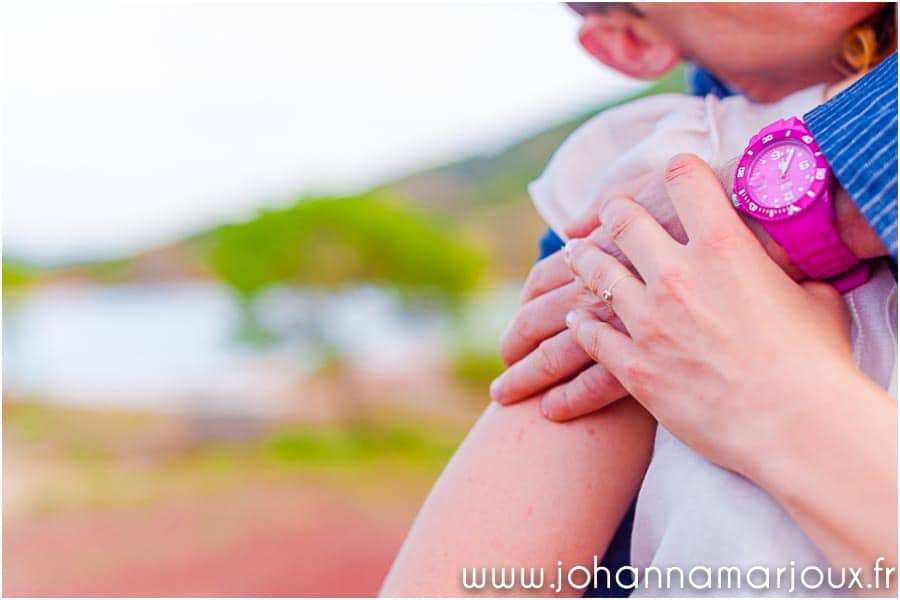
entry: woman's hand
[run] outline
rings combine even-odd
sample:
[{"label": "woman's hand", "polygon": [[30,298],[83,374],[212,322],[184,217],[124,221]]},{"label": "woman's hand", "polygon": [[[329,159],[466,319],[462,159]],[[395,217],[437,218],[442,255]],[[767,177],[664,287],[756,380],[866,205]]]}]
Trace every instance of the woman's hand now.
[{"label": "woman's hand", "polygon": [[[604,365],[594,363],[574,341],[564,322],[565,315],[574,308],[584,308],[593,311],[598,317],[622,329],[621,322],[592,293],[586,293],[581,283],[575,281],[560,252],[534,264],[525,285],[520,310],[502,338],[500,346],[501,355],[509,368],[491,386],[491,397],[505,406],[541,394],[541,412],[552,420],[563,421],[579,417],[602,408],[626,395],[625,390]],[[595,205],[567,227],[566,234],[572,238],[586,237],[629,266],[629,261],[603,228],[598,228],[598,207],[604,202],[622,195],[632,198],[650,214],[676,241],[687,242],[687,237],[667,192],[662,172],[651,172],[604,191]],[[874,239],[884,255],[883,245],[855,208],[854,202],[839,191],[835,199],[839,228],[846,232],[845,241],[863,256],[877,256],[855,241]],[[755,222],[749,221],[748,225],[762,243],[770,258],[795,280],[802,280],[805,276]],[[727,187],[733,179],[736,160],[722,165],[716,175]],[[849,234],[868,230],[869,236]]]},{"label": "woman's hand", "polygon": [[577,240],[566,246],[574,275],[598,294],[611,289],[610,305],[626,326],[627,335],[581,309],[566,316],[575,340],[676,436],[709,460],[747,476],[775,497],[791,514],[833,565],[866,568],[863,577],[871,577],[873,564],[880,555],[893,567],[897,561],[897,415],[895,401],[855,367],[849,342],[847,313],[839,294],[823,283],[796,284],[770,259],[734,211],[714,174],[699,158],[685,155],[672,160],[666,172],[666,188],[689,238],[685,246],[672,239],[646,211],[628,198],[613,198],[600,204],[599,221],[637,270],[638,276],[589,240]]},{"label": "woman's hand", "polygon": [[599,296],[604,288],[613,288],[612,308],[624,323],[627,335],[580,309],[569,314],[566,321],[576,340],[589,355],[607,368],[669,430],[709,458],[732,468],[741,468],[741,452],[754,440],[767,439],[778,424],[771,422],[775,415],[785,416],[785,399],[791,398],[789,413],[810,408],[796,403],[840,375],[855,371],[848,335],[848,322],[841,298],[828,284],[796,285],[769,257],[733,209],[713,172],[696,156],[679,156],[672,160],[666,174],[666,188],[689,238],[688,244],[679,244],[641,207],[624,196],[603,201],[598,211],[602,226],[636,268],[640,278],[589,240],[573,240],[566,248],[574,275]]},{"label": "woman's hand", "polygon": [[[565,315],[576,307],[590,310],[599,318],[622,330],[622,325],[610,309],[573,277],[561,251],[538,262],[532,267],[523,289],[520,309],[501,339],[500,353],[508,369],[491,384],[491,397],[500,404],[509,405],[541,394],[541,412],[552,420],[563,421],[586,415],[626,396],[625,390],[603,365],[595,363],[575,342],[565,324]],[[653,172],[606,190],[601,199],[626,194],[643,206],[675,239],[687,239],[665,191],[661,172]],[[588,237],[622,260],[627,260],[605,233],[597,228],[596,208],[586,212],[565,230],[569,237]]]},{"label": "woman's hand", "polygon": [[565,323],[565,315],[575,308],[584,308],[599,318],[609,320],[622,327],[610,309],[573,277],[562,252],[558,252],[534,264],[524,286],[521,307],[502,337],[500,347],[501,356],[509,368],[491,384],[490,392],[492,399],[503,405],[510,405],[541,394],[541,412],[553,420],[565,420],[584,415],[625,396],[625,390],[603,365],[595,363],[574,340]]}]

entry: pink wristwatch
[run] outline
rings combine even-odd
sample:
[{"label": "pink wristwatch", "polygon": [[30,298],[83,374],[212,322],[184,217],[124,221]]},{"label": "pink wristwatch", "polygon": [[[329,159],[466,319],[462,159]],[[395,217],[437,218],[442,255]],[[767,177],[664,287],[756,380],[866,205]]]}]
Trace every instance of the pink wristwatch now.
[{"label": "pink wristwatch", "polygon": [[751,139],[738,165],[735,175],[733,201],[737,208],[760,222],[772,239],[783,247],[794,263],[812,279],[830,281],[840,292],[846,292],[866,282],[870,274],[869,264],[858,259],[842,241],[836,229],[832,193],[834,181],[830,168],[808,129],[798,117],[771,123]]}]

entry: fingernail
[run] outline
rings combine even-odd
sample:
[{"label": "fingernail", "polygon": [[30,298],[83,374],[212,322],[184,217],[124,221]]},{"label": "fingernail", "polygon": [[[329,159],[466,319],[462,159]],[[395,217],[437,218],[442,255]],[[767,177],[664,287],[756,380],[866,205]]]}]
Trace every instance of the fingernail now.
[{"label": "fingernail", "polygon": [[490,385],[489,394],[494,401],[500,402],[500,398],[502,390],[502,381],[505,374],[501,374],[501,375],[494,379]]},{"label": "fingernail", "polygon": [[548,398],[548,395],[545,395],[540,402],[540,408],[542,415],[546,418],[550,418],[550,410]]},{"label": "fingernail", "polygon": [[574,325],[576,318],[576,311],[573,310],[568,312],[565,318],[565,322],[567,326],[568,327],[572,327]]}]

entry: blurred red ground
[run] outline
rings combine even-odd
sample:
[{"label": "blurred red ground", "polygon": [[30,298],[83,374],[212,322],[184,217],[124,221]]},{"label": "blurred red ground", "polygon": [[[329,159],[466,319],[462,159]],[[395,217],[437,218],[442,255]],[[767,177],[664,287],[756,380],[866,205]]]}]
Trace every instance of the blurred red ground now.
[{"label": "blurred red ground", "polygon": [[5,524],[3,535],[3,595],[8,596],[368,596],[376,594],[411,521],[418,501],[395,504],[392,510],[358,504],[334,492],[277,486],[265,489],[249,488],[217,497],[172,500],[158,505],[29,519],[23,522]]}]

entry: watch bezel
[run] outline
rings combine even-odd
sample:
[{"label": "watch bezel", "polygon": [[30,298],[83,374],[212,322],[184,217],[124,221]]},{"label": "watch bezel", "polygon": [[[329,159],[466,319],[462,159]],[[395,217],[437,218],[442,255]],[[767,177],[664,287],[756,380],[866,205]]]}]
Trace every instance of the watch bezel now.
[{"label": "watch bezel", "polygon": [[[745,150],[736,168],[732,200],[736,207],[756,219],[763,221],[781,221],[795,217],[819,199],[827,189],[831,175],[829,167],[826,160],[809,131],[800,124],[786,127],[754,138]],[[768,146],[786,140],[793,140],[807,146],[815,162],[814,178],[807,192],[789,204],[777,208],[761,206],[751,198],[746,186],[746,176],[754,159]],[[820,178],[819,173],[823,174]]]}]

